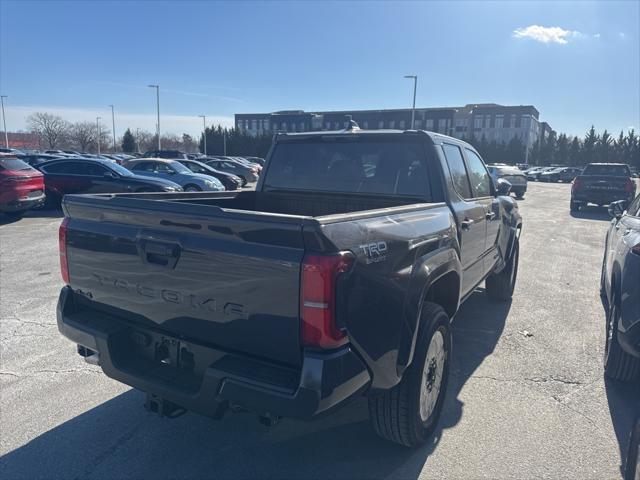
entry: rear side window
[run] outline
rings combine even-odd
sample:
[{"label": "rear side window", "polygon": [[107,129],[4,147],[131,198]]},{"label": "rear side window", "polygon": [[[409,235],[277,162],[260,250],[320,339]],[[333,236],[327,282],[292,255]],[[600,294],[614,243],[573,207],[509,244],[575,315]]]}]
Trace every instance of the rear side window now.
[{"label": "rear side window", "polygon": [[491,178],[488,173],[482,160],[476,153],[469,149],[465,149],[468,162],[469,177],[474,198],[486,197],[491,195]]},{"label": "rear side window", "polygon": [[61,163],[56,163],[49,165],[43,166],[42,169],[47,173],[66,174],[77,173],[74,167],[73,162],[59,162]]},{"label": "rear side window", "polygon": [[265,179],[265,186],[273,188],[308,190],[323,192],[381,194],[424,197],[431,198],[431,194],[424,147],[421,142],[407,139],[395,139],[365,138],[355,137],[323,137],[306,139],[302,142],[283,142],[278,144],[273,152]]},{"label": "rear side window", "polygon": [[616,176],[630,177],[631,173],[629,167],[626,165],[609,165],[603,164],[597,165],[591,164],[586,166],[582,174],[585,175]]},{"label": "rear side window", "polygon": [[0,170],[10,170],[14,171],[25,170],[32,170],[32,168],[26,163],[21,160],[14,158],[0,158]]},{"label": "rear side window", "polygon": [[444,144],[442,146],[452,179],[455,188],[462,198],[471,198],[472,196],[468,177],[461,150],[458,146],[448,144]]}]

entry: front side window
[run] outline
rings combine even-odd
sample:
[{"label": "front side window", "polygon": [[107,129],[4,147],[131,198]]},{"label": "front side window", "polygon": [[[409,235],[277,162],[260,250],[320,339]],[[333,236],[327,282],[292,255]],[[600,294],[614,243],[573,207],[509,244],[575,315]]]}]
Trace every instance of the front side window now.
[{"label": "front side window", "polygon": [[462,198],[470,198],[472,197],[468,175],[464,162],[461,150],[458,146],[447,144],[442,146],[454,186],[456,190]]},{"label": "front side window", "polygon": [[491,195],[491,179],[481,158],[473,151],[469,149],[465,149],[468,162],[467,162],[469,173],[469,178],[471,183],[472,193],[475,198],[486,197]]},{"label": "front side window", "polygon": [[42,169],[46,173],[63,174],[67,174],[76,173],[73,166],[72,162],[59,162],[61,163],[56,163],[49,165],[43,166]]}]

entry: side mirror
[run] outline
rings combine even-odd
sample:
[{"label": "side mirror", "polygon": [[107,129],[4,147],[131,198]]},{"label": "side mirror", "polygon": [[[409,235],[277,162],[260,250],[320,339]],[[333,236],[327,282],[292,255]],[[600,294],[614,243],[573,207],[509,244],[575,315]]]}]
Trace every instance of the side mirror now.
[{"label": "side mirror", "polygon": [[511,193],[512,184],[508,181],[502,178],[499,178],[495,183],[497,195],[502,196],[507,196]]},{"label": "side mirror", "polygon": [[610,216],[617,219],[621,218],[626,210],[627,206],[627,200],[617,200],[619,201],[612,202],[609,206],[608,211]]}]

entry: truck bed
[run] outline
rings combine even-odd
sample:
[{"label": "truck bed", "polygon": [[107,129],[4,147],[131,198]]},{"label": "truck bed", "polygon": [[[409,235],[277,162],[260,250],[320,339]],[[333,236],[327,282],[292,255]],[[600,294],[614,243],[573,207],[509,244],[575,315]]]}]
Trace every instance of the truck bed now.
[{"label": "truck bed", "polygon": [[123,318],[129,322],[218,348],[230,349],[262,359],[294,367],[300,366],[301,350],[299,335],[299,304],[300,268],[306,251],[331,252],[339,250],[322,231],[324,225],[420,210],[441,204],[415,204],[415,200],[354,195],[284,194],[247,192],[233,193],[211,193],[82,195],[65,197],[63,207],[69,220],[67,242],[71,287],[84,295],[94,309]]}]

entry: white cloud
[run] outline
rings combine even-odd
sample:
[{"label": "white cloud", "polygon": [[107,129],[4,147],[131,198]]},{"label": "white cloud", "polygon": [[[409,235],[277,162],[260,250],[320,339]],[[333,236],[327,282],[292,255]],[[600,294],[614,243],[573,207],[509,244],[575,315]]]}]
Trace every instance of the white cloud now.
[{"label": "white cloud", "polygon": [[582,35],[580,32],[576,31],[566,30],[560,27],[546,27],[538,25],[531,25],[526,27],[517,29],[513,31],[513,37],[518,38],[529,38],[542,43],[549,44],[547,43],[567,44],[569,41]]},{"label": "white cloud", "polygon": [[597,33],[593,35],[594,37],[594,38],[598,39],[602,36],[601,35],[600,33]]},{"label": "white cloud", "polygon": [[[27,130],[26,118],[34,112],[47,112],[61,117],[70,122],[85,121],[96,121],[96,117],[101,116],[101,121],[107,128],[111,129],[111,109],[93,109],[71,108],[51,106],[11,106],[5,105],[6,118],[8,131]],[[166,114],[161,113],[161,133],[167,133],[199,135],[202,130],[202,119],[195,115],[191,116]],[[115,114],[116,134],[121,136],[126,128],[146,130],[155,133],[157,116],[153,113],[121,113],[116,110]],[[220,125],[230,127],[234,125],[234,117],[220,116],[207,116],[207,125]]]},{"label": "white cloud", "polygon": [[625,38],[626,36],[627,35],[623,32],[619,32],[618,34],[620,38]]}]

